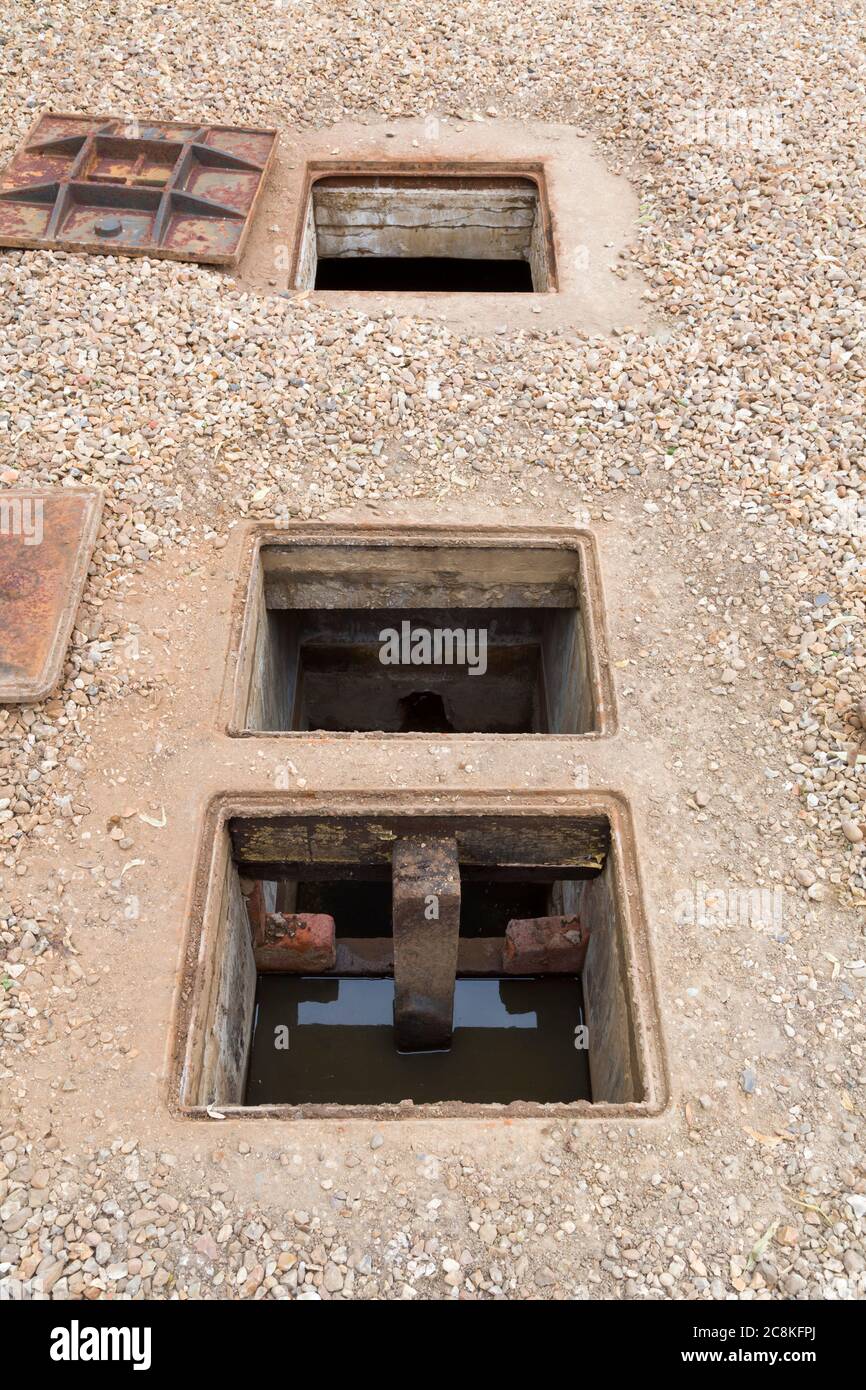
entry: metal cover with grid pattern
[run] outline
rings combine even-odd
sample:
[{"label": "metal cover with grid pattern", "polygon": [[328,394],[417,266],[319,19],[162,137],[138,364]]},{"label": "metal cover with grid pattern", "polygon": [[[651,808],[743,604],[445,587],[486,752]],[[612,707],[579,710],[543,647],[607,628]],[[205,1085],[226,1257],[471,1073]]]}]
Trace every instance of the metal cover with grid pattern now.
[{"label": "metal cover with grid pattern", "polygon": [[40,117],[0,178],[0,246],[140,255],[231,266],[239,258],[276,144],[275,130],[48,113]]}]

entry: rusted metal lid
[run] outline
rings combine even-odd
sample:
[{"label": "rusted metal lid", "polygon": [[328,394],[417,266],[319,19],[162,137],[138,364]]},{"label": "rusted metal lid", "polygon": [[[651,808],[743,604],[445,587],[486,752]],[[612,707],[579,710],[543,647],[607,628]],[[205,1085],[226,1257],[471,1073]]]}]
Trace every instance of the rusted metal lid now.
[{"label": "rusted metal lid", "polygon": [[0,245],[91,252],[116,252],[215,264],[234,264],[239,257],[277,140],[275,130],[48,113],[38,120],[0,177]]},{"label": "rusted metal lid", "polygon": [[60,680],[66,650],[85,583],[102,511],[102,494],[94,490],[1,489],[0,494],[0,703],[36,703],[45,698]]}]

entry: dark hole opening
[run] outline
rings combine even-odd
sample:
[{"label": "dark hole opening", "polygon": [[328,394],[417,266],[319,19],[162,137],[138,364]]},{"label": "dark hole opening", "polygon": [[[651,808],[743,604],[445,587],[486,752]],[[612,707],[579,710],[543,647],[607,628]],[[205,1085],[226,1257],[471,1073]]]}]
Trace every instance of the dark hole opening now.
[{"label": "dark hole opening", "polygon": [[[306,881],[282,885],[277,890],[278,909],[291,912],[325,914],[334,917],[337,938],[356,938],[373,939],[390,937],[392,929],[392,887],[390,877],[379,879],[347,879]],[[461,874],[460,935],[465,938],[503,937],[509,920],[543,916],[556,910],[551,900],[551,886],[544,883],[503,881],[469,878]]]},{"label": "dark hole opening", "polygon": [[[267,659],[256,669],[261,691],[251,723],[255,727],[333,732],[511,733],[581,731],[593,716],[585,692],[585,664],[576,608],[267,609]],[[416,638],[427,641],[426,651],[415,649]]]},{"label": "dark hole opening", "polygon": [[400,732],[453,732],[453,726],[447,716],[441,694],[430,691],[418,691],[400,699],[400,706],[402,714]]},{"label": "dark hole opening", "polygon": [[532,272],[529,262],[521,259],[491,260],[450,257],[403,257],[349,256],[345,257],[320,257],[316,267],[315,289],[324,290],[439,292],[466,292],[533,293]]}]

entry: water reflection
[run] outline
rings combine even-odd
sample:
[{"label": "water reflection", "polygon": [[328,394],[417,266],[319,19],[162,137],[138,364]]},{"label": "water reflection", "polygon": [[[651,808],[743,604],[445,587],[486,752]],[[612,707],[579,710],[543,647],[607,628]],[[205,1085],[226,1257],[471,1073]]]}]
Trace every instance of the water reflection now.
[{"label": "water reflection", "polygon": [[[297,999],[297,1025],[311,1025],[360,1027],[391,1025],[394,989],[392,980],[346,979],[305,979],[303,996]],[[523,981],[507,980],[466,979],[459,981],[455,993],[454,1028],[538,1028],[537,1012],[526,1008],[521,999]]]},{"label": "water reflection", "polygon": [[566,1101],[589,1097],[587,1054],[574,1047],[575,1029],[584,1022],[580,983],[576,978],[459,979],[456,984],[453,1041],[448,1052],[401,1054],[395,1050],[392,1025],[394,988],[392,979],[308,978],[268,975],[258,980],[253,1043],[246,1098],[247,1104],[322,1102],[373,1104],[412,1099],[419,1102],[453,1100],[507,1102],[511,1100]]}]

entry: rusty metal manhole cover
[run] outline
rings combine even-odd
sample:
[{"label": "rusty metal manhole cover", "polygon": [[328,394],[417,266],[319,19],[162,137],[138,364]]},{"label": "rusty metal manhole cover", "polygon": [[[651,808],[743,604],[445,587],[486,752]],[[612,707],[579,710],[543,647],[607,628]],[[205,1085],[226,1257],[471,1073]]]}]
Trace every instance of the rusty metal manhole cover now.
[{"label": "rusty metal manhole cover", "polygon": [[36,703],[49,694],[60,678],[66,649],[82,593],[102,509],[101,494],[85,490],[49,492],[22,490],[0,492],[0,703]]},{"label": "rusty metal manhole cover", "polygon": [[268,130],[47,113],[38,120],[0,178],[0,246],[134,254],[216,264],[233,264],[238,259],[276,142],[276,131]]}]

